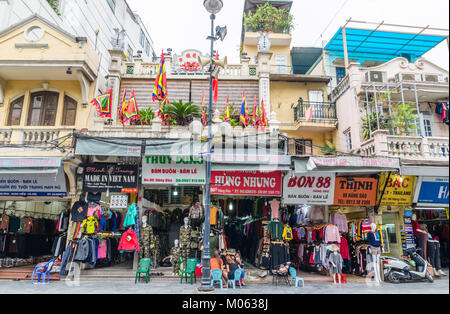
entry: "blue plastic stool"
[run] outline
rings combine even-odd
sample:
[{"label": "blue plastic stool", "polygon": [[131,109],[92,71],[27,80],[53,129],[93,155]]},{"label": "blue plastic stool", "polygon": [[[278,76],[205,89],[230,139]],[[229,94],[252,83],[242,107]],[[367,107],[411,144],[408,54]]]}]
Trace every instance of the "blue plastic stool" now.
[{"label": "blue plastic stool", "polygon": [[51,282],[50,281],[50,272],[55,262],[55,259],[53,259],[46,264],[41,266],[37,265],[34,270],[32,276],[31,280],[31,284],[33,284],[34,278],[37,273],[38,277],[38,282],[41,282],[41,278],[43,277],[43,283],[45,283],[46,282],[46,278],[47,276],[47,283]]},{"label": "blue plastic stool", "polygon": [[216,269],[211,272],[212,276],[211,285],[211,287],[213,287],[215,282],[220,282],[220,288],[223,289],[222,271],[220,269]]},{"label": "blue plastic stool", "polygon": [[301,280],[302,284],[302,287],[304,287],[304,279],[299,277],[297,279],[297,276],[296,269],[292,267],[291,266],[289,270],[292,280],[296,281],[295,282],[295,287],[299,287],[299,283]]},{"label": "blue plastic stool", "polygon": [[234,279],[230,280],[228,280],[227,284],[227,288],[230,283],[233,285],[233,289],[237,288],[236,287],[236,282],[238,283],[240,288],[242,288],[242,284],[241,286],[240,281],[242,275],[242,271],[241,269],[237,269],[234,274]]}]

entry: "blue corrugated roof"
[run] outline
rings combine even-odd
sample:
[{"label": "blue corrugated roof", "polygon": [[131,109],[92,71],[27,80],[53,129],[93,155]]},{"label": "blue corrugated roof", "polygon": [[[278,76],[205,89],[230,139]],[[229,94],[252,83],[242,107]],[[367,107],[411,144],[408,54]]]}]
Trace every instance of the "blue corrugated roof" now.
[{"label": "blue corrugated roof", "polygon": [[[377,31],[351,28],[346,28],[347,43],[349,59],[355,59],[362,63],[367,60],[372,61],[387,61],[400,56],[406,57],[412,61],[420,57],[447,38],[443,36],[438,36],[408,33],[404,33],[383,31],[375,30]],[[330,52],[330,56],[335,58],[344,57],[343,38],[342,28],[341,27],[324,48]]]}]

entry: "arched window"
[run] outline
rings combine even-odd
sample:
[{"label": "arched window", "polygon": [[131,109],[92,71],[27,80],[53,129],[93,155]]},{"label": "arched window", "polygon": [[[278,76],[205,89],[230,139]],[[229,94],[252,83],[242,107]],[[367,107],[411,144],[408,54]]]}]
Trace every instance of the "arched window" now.
[{"label": "arched window", "polygon": [[13,101],[10,105],[10,109],[8,119],[8,126],[19,126],[21,121],[21,116],[23,107],[24,97],[24,96],[21,97]]},{"label": "arched window", "polygon": [[28,119],[28,126],[53,126],[55,125],[59,94],[55,92],[39,92],[31,94],[31,99],[29,112]]},{"label": "arched window", "polygon": [[74,126],[76,121],[77,103],[77,101],[70,97],[66,95],[64,98],[64,107],[62,125],[67,126]]}]

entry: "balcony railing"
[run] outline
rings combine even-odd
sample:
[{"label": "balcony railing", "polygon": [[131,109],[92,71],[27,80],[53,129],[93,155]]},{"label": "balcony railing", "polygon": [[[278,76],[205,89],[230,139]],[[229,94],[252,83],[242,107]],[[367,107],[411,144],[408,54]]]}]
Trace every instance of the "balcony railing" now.
[{"label": "balcony railing", "polygon": [[300,101],[297,106],[293,108],[294,110],[294,120],[297,122],[305,121],[310,115],[311,105],[312,107],[312,114],[310,118],[312,122],[320,120],[337,120],[336,107],[334,103],[324,102],[306,102]]},{"label": "balcony railing", "polygon": [[411,160],[424,160],[445,161],[449,161],[449,138],[439,137],[429,137],[401,136],[389,135],[387,130],[379,130],[372,133],[372,138],[361,144],[361,151],[362,155],[371,157],[374,156],[379,156],[394,157]]},{"label": "balcony railing", "polygon": [[23,145],[38,144],[41,146],[46,145],[53,144],[60,140],[63,137],[73,132],[73,128],[46,127],[42,127],[38,129],[31,127],[11,127],[9,128],[0,129],[0,145],[7,145],[11,144],[18,145]]}]

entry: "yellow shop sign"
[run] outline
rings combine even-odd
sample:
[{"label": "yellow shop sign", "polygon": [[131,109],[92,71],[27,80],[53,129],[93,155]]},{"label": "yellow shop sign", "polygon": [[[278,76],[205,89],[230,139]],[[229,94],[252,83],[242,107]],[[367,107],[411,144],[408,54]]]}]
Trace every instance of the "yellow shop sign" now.
[{"label": "yellow shop sign", "polygon": [[[379,201],[382,193],[385,186],[386,185],[385,191],[382,198],[380,205],[383,206],[391,205],[392,206],[407,206],[412,205],[413,199],[413,193],[415,185],[415,176],[408,176],[392,175],[388,178],[389,175],[386,173],[382,173],[379,180],[378,190],[377,197],[377,204]],[[388,180],[387,183],[387,186],[385,181]]]}]

